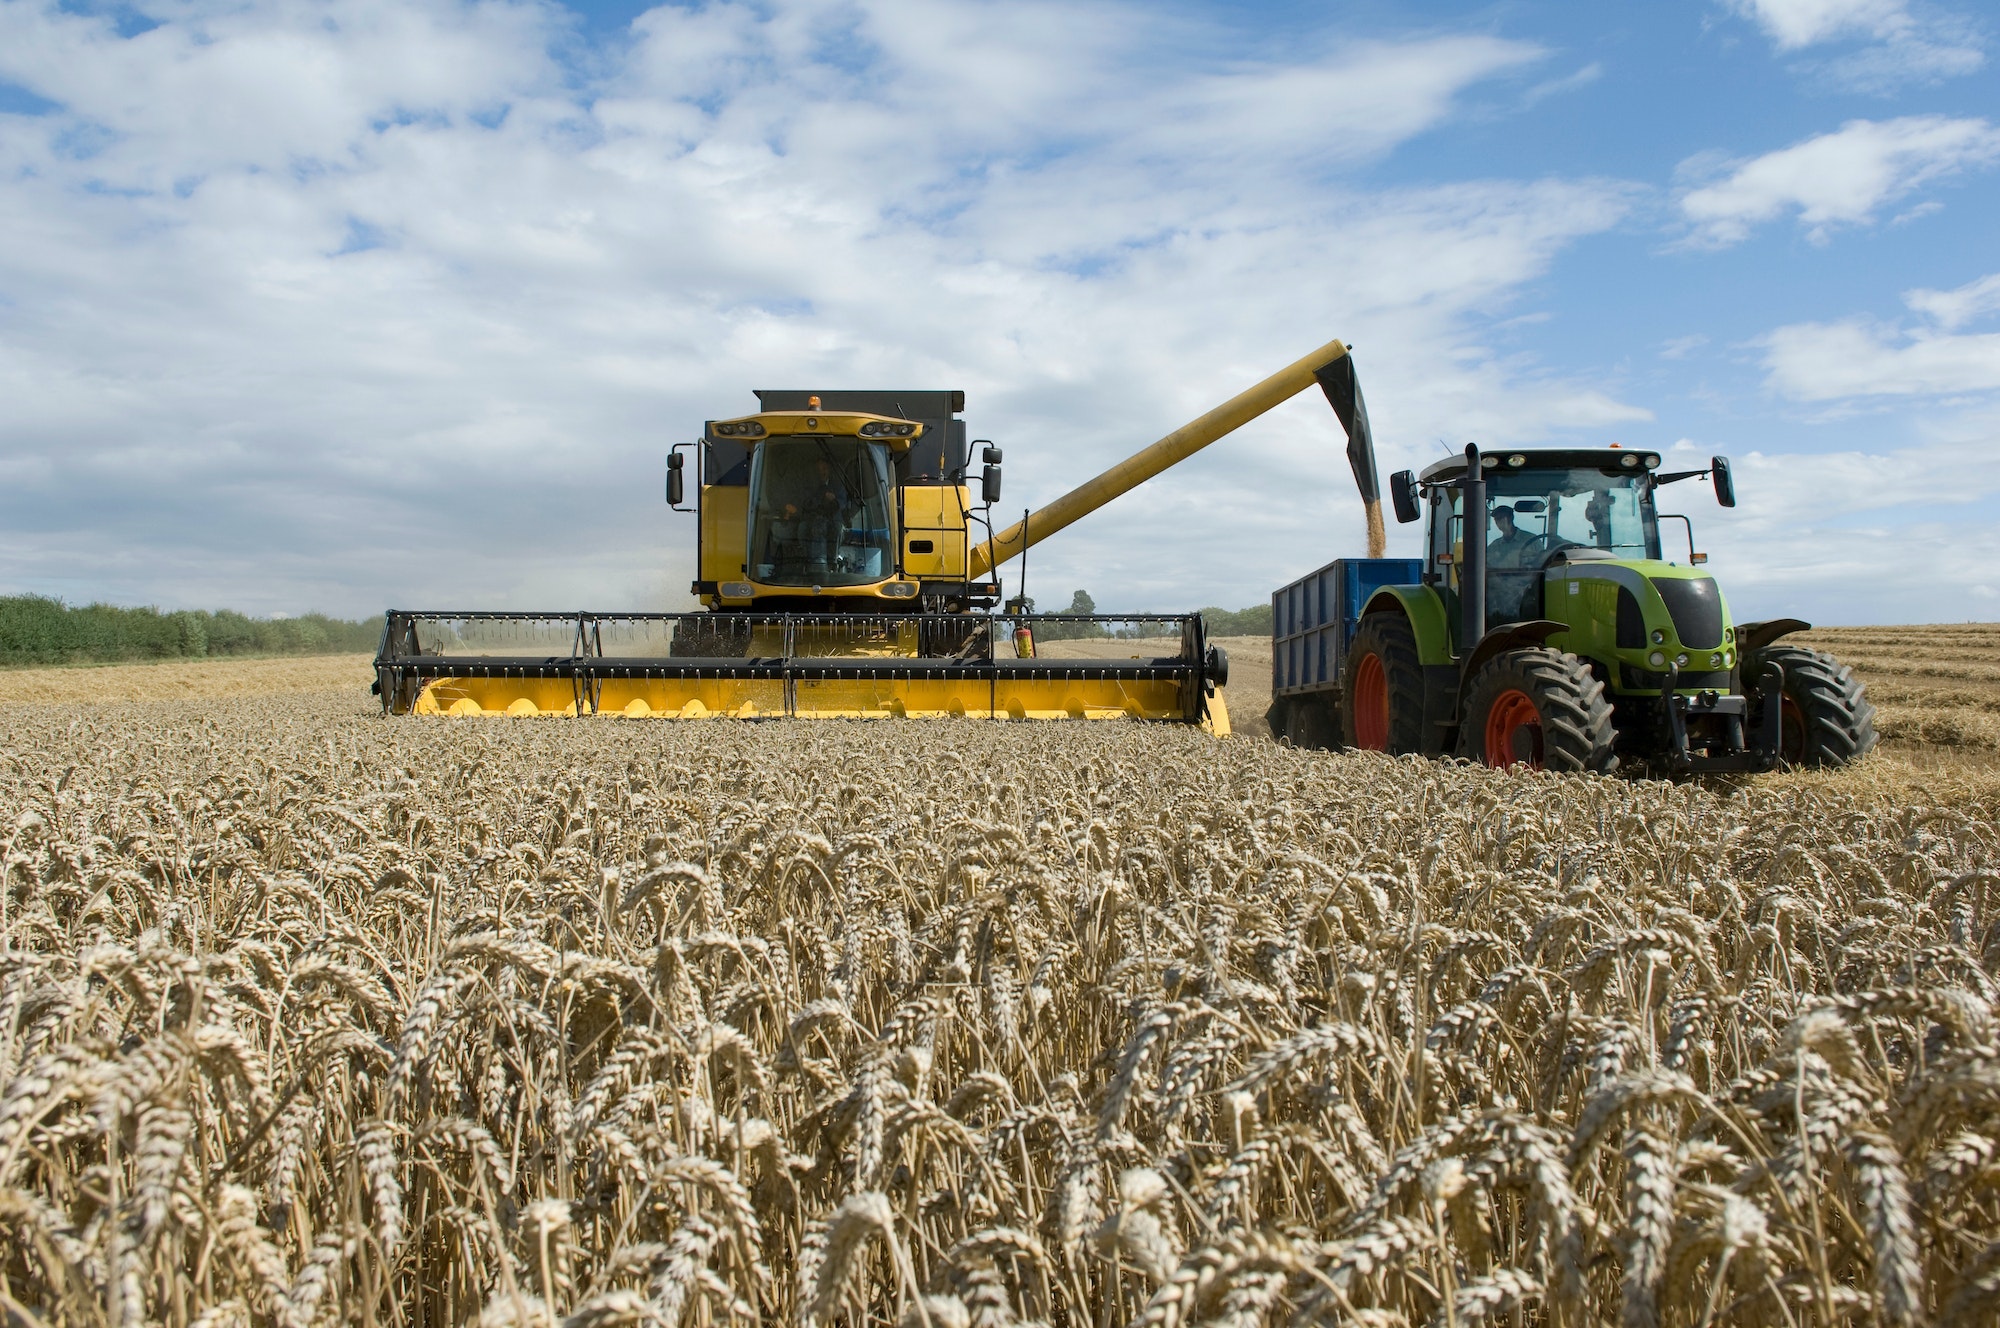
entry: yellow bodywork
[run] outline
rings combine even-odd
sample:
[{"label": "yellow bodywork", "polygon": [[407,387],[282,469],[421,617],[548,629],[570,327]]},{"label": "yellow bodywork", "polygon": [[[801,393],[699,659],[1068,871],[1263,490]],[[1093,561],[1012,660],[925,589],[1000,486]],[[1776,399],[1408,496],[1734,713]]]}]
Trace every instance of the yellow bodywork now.
[{"label": "yellow bodywork", "polygon": [[[999,674],[992,680],[901,678],[794,679],[788,709],[786,681],[746,677],[600,680],[595,709],[583,704],[581,714],[599,718],[663,718],[678,719],[787,717],[815,719],[961,718],[1043,720],[1182,720],[1180,687],[1172,681],[1130,680],[1012,679]],[[577,717],[580,711],[576,684],[565,678],[444,678],[433,679],[419,694],[411,712],[418,715]],[[1231,733],[1226,706],[1219,695],[1208,699],[1208,718],[1200,727],[1220,737]]]}]

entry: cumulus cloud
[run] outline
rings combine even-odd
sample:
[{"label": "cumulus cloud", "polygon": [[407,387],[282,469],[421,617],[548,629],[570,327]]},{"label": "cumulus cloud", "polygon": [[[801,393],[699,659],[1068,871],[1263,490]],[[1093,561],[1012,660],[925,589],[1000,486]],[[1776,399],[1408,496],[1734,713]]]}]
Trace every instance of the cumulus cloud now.
[{"label": "cumulus cloud", "polygon": [[2000,160],[2000,131],[1983,119],[1930,116],[1904,117],[1887,121],[1851,120],[1839,129],[1751,159],[1726,163],[1718,171],[1713,163],[1697,160],[1684,165],[1683,173],[1711,175],[1710,181],[1682,189],[1677,203],[1691,230],[1689,243],[1718,248],[1742,242],[1755,227],[1794,213],[1812,241],[1824,244],[1838,226],[1870,223],[1879,209],[1925,184],[1960,171],[1983,168]]},{"label": "cumulus cloud", "polygon": [[2000,334],[1965,334],[1956,330],[2000,308],[2000,274],[1993,274],[1949,291],[1918,289],[1904,293],[1905,305],[1928,319],[1930,325],[1905,326],[1862,318],[1795,324],[1778,328],[1760,340],[1769,387],[1792,400],[1815,402],[1889,396],[1947,396],[2000,389]]},{"label": "cumulus cloud", "polygon": [[1859,47],[1828,59],[1804,61],[1804,70],[1850,90],[1884,94],[1911,82],[1929,82],[1972,73],[1985,63],[1977,30],[1969,22],[1947,11],[1928,8],[1918,11],[1906,0],[1729,0],[1730,8],[1759,24],[1780,52],[1792,54],[1830,43],[1859,43]]},{"label": "cumulus cloud", "polygon": [[[2000,431],[2000,413],[1981,407],[1924,421],[1911,445],[1808,455],[1748,451],[1731,457],[1740,506],[1718,509],[1698,481],[1674,486],[1663,493],[1662,507],[1692,514],[1698,545],[1711,554],[1710,569],[1721,579],[1736,617],[1742,620],[1788,615],[1826,624],[1943,621],[1990,616],[1990,608],[1972,607],[2000,592],[2000,526],[1979,518],[2000,487],[1987,479],[1992,438]],[[1668,450],[1664,469],[1693,468],[1729,446],[1685,441]]]},{"label": "cumulus cloud", "polygon": [[1914,311],[1927,316],[1941,328],[1951,331],[2000,309],[2000,273],[1995,273],[1948,291],[1917,289],[1905,292],[1905,304]]},{"label": "cumulus cloud", "polygon": [[[1009,443],[1009,504],[1041,502],[1335,334],[1356,340],[1388,466],[1418,460],[1414,441],[1446,434],[1521,441],[1644,415],[1607,392],[1489,352],[1478,333],[1575,238],[1615,226],[1633,199],[1623,184],[1584,179],[1364,189],[1352,171],[1449,122],[1466,91],[1535,65],[1539,48],[1473,33],[1353,43],[1311,35],[1279,55],[1234,49],[1224,33],[1141,10],[900,0],[660,7],[638,19],[623,46],[576,60],[557,11],[529,3],[357,0],[331,7],[281,0],[253,7],[190,2],[136,37],[52,4],[0,4],[0,76],[50,104],[41,114],[0,114],[0,477],[0,574],[7,587],[131,601],[363,613],[399,605],[679,607],[692,572],[692,530],[658,500],[663,451],[767,385],[964,387],[974,432]],[[1360,539],[1331,414],[1303,398],[1037,551],[1037,574],[1132,608],[1255,601],[1291,569]]]}]

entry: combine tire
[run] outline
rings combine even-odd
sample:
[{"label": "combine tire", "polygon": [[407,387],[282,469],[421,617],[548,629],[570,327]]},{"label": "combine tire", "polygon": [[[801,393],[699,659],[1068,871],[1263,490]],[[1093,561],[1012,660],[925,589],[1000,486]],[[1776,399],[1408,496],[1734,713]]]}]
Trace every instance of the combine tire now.
[{"label": "combine tire", "polygon": [[[1812,768],[1844,766],[1858,759],[1876,746],[1875,707],[1865,699],[1864,687],[1853,679],[1851,669],[1827,654],[1797,646],[1770,646],[1757,654],[1753,668],[1746,670],[1745,681],[1759,677],[1765,664],[1776,663],[1784,670],[1780,755],[1787,765]],[[1753,714],[1761,712],[1753,701]]]},{"label": "combine tire", "polygon": [[1497,768],[1519,764],[1552,771],[1608,773],[1616,767],[1612,710],[1601,683],[1578,657],[1544,647],[1504,651],[1481,669],[1467,689],[1459,745],[1460,756]]},{"label": "combine tire", "polygon": [[1408,621],[1397,613],[1373,613],[1363,619],[1347,652],[1342,676],[1341,736],[1348,747],[1405,755],[1422,752],[1424,732],[1424,680],[1414,632]]}]

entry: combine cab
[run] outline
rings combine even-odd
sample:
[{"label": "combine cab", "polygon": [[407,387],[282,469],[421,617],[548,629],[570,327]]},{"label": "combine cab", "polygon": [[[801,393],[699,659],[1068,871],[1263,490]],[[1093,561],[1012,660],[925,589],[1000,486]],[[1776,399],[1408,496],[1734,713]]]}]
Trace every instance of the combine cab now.
[{"label": "combine cab", "polygon": [[1312,385],[1353,384],[1346,347],[1332,342],[999,532],[990,519],[1001,492],[1001,449],[966,437],[962,392],[759,391],[757,413],[708,422],[700,443],[678,445],[668,457],[667,502],[696,516],[698,573],[691,589],[706,611],[691,614],[390,612],[375,667],[384,709],[401,714],[609,716],[691,718],[962,716],[983,718],[1136,719],[1188,723],[1226,734],[1226,657],[1205,641],[1199,616],[1027,616],[1002,605],[997,569],[1035,544]]}]

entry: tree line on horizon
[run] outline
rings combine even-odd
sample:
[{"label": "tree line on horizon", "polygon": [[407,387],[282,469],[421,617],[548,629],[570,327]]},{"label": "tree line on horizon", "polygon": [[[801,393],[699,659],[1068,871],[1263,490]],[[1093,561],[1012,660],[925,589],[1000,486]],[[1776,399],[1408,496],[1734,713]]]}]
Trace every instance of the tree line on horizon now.
[{"label": "tree line on horizon", "polygon": [[255,618],[230,610],[161,610],[153,606],[131,608],[102,604],[71,606],[56,598],[37,595],[0,596],[0,665],[43,665],[256,656],[373,652],[383,632],[380,620],[346,621],[315,612],[289,618]]}]

